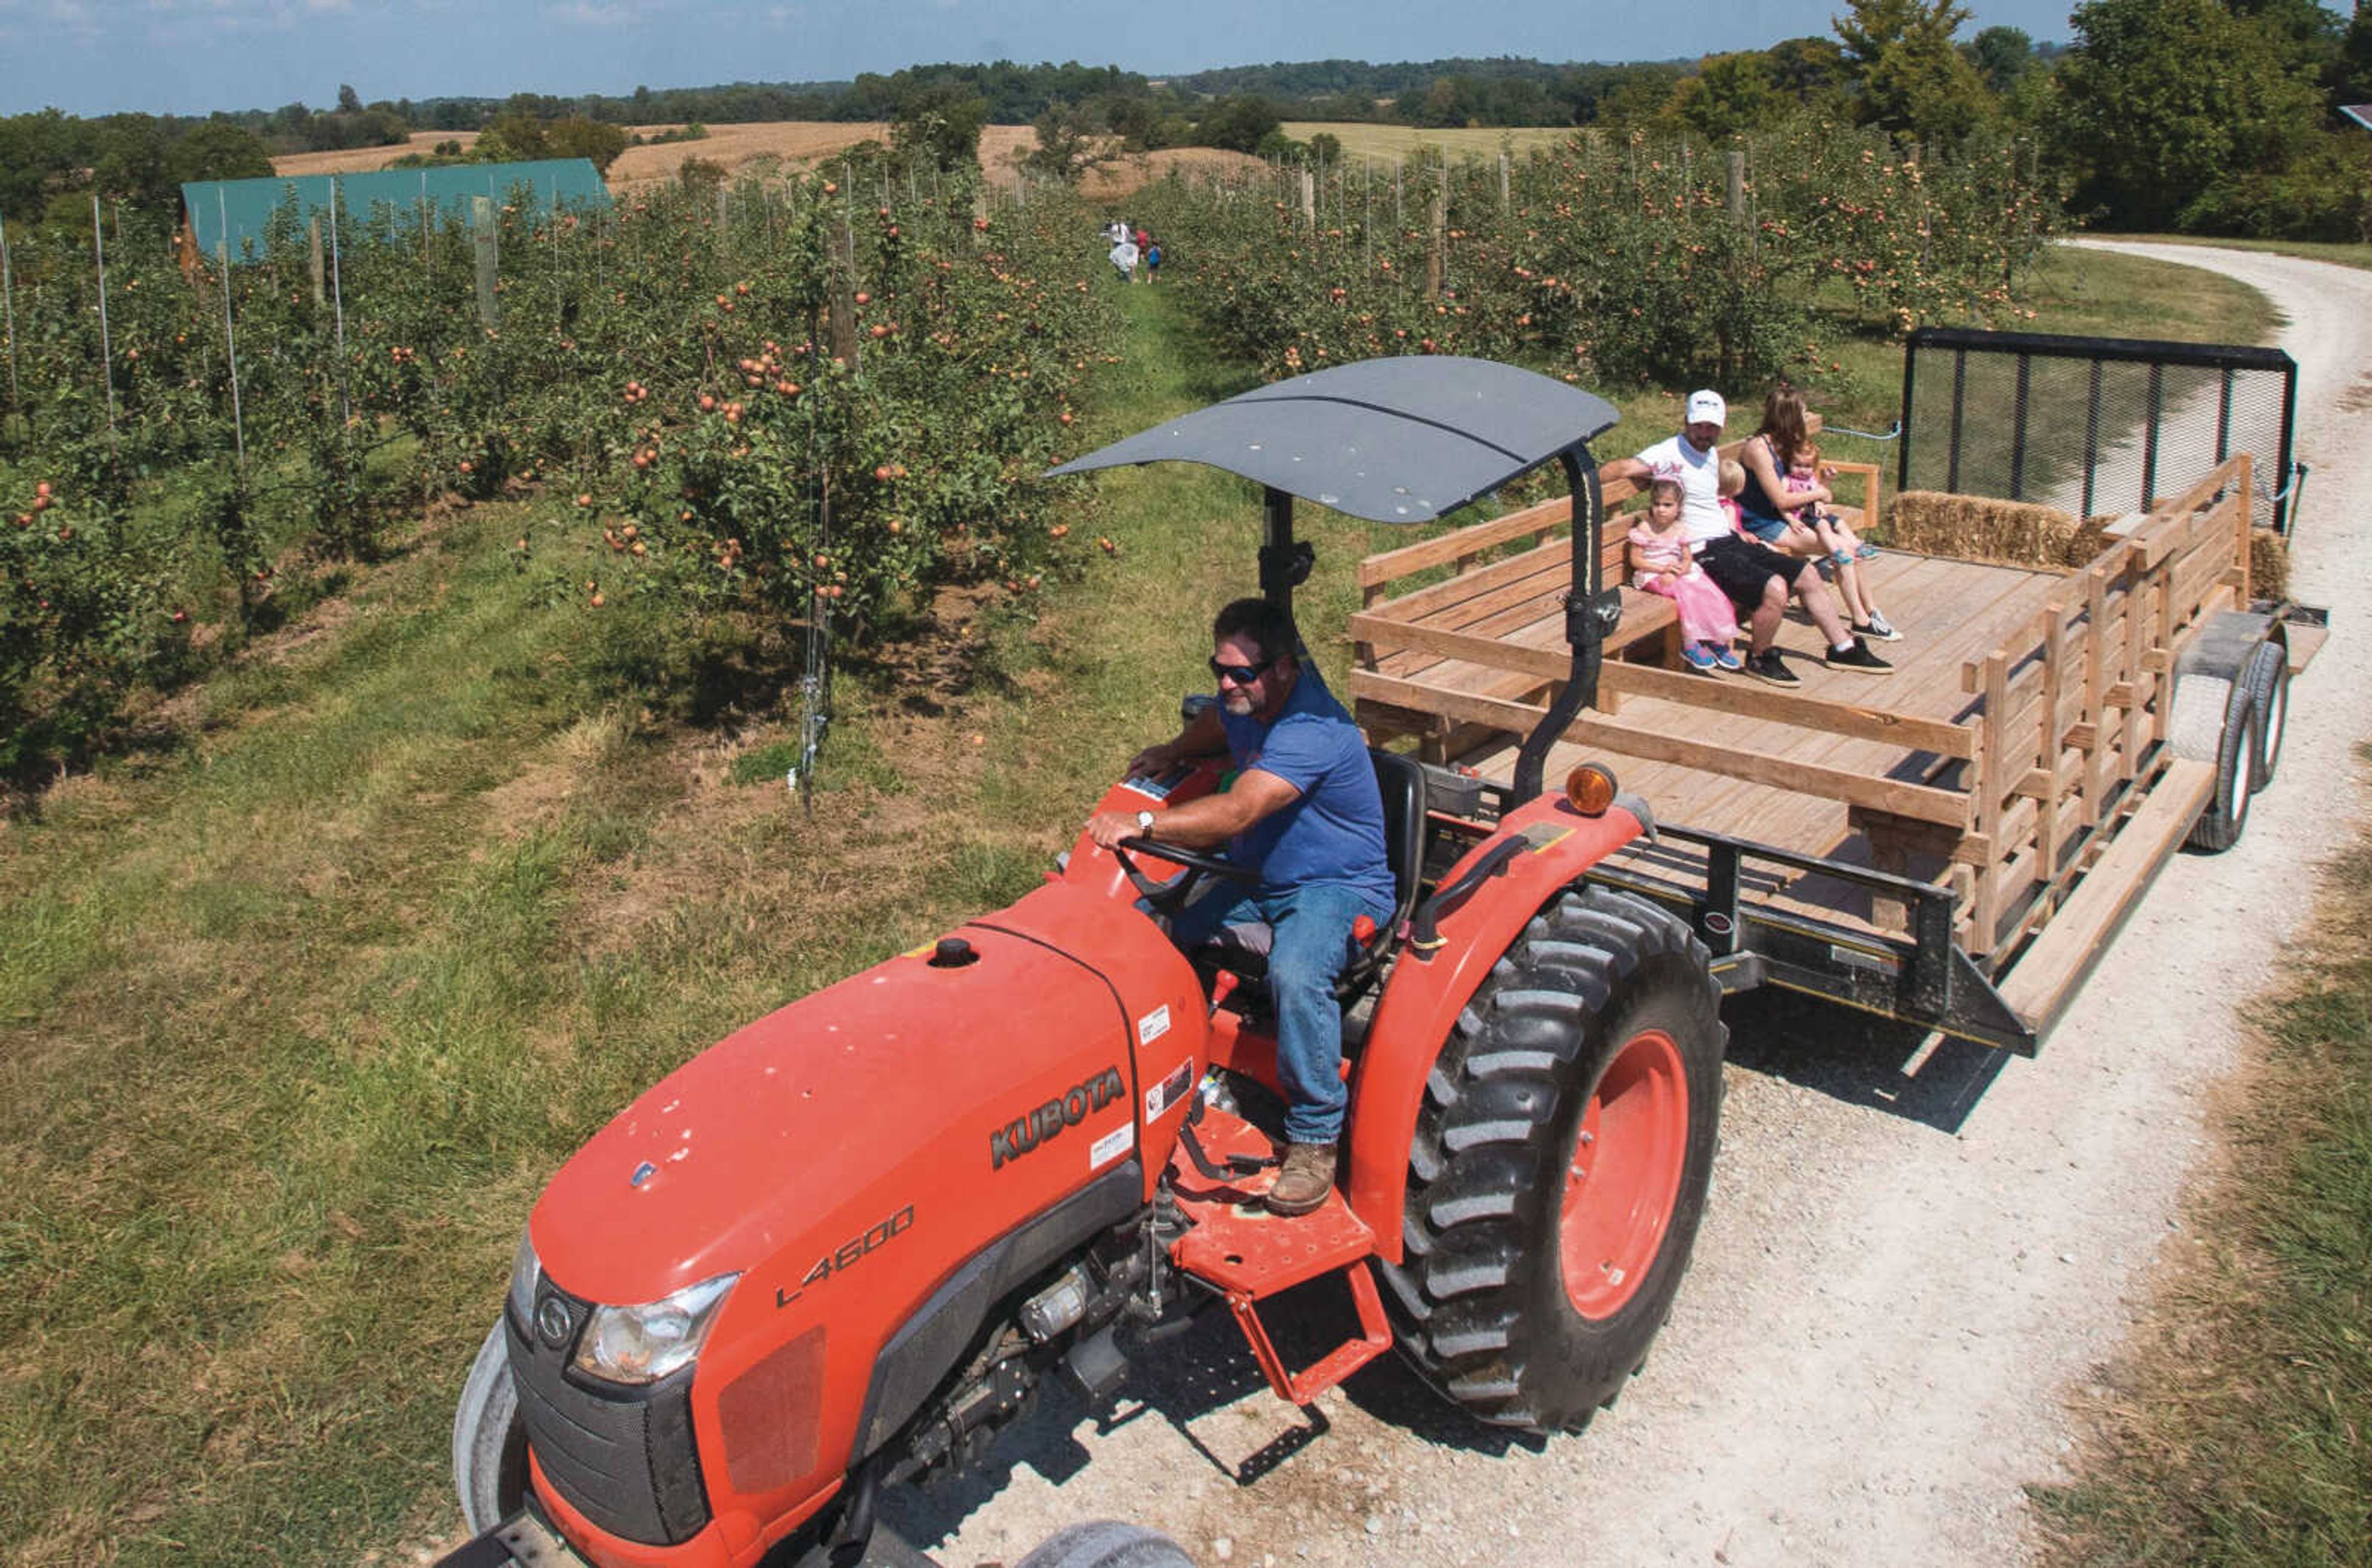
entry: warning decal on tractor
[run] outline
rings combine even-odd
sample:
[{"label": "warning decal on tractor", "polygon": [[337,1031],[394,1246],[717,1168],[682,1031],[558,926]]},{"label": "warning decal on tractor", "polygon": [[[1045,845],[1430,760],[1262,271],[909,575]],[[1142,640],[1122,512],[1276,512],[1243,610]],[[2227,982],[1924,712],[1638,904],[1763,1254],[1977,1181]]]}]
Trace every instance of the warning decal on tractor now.
[{"label": "warning decal on tractor", "polygon": [[1169,1109],[1180,1103],[1186,1098],[1192,1081],[1192,1063],[1191,1059],[1180,1063],[1170,1074],[1145,1091],[1145,1119],[1148,1126]]},{"label": "warning decal on tractor", "polygon": [[1171,1016],[1169,1005],[1165,1004],[1137,1020],[1138,1040],[1141,1046],[1149,1044],[1168,1033],[1171,1026]]}]

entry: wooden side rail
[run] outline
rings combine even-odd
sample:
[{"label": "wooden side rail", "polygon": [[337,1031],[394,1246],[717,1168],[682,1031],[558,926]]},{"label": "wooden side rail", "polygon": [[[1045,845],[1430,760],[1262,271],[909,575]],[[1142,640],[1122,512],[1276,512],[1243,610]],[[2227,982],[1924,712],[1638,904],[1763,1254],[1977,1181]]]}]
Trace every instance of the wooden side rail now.
[{"label": "wooden side rail", "polygon": [[1971,892],[1968,945],[1974,953],[2009,952],[2053,916],[2102,854],[2120,819],[2134,810],[2159,751],[2175,661],[2186,644],[2213,614],[2247,601],[2251,459],[2243,453],[2227,461],[2181,495],[2120,528],[2095,560],[2065,577],[2037,612],[1962,668],[1961,689],[1982,698],[1972,787],[1971,838],[1982,843]]}]

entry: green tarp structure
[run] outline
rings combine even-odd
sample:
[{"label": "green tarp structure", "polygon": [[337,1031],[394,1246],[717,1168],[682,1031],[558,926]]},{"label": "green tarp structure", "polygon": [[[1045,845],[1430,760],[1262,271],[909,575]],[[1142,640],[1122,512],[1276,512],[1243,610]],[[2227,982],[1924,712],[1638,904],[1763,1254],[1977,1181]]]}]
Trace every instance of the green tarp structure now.
[{"label": "green tarp structure", "polygon": [[260,255],[267,222],[285,203],[295,201],[299,224],[329,206],[334,184],[338,211],[366,224],[390,222],[414,229],[428,212],[448,222],[468,222],[473,197],[491,197],[498,205],[517,201],[524,211],[539,216],[555,206],[609,207],[610,198],[599,172],[587,158],[575,158],[190,182],[181,185],[185,218],[197,252],[211,260],[227,236],[232,261],[244,260],[249,240]]}]

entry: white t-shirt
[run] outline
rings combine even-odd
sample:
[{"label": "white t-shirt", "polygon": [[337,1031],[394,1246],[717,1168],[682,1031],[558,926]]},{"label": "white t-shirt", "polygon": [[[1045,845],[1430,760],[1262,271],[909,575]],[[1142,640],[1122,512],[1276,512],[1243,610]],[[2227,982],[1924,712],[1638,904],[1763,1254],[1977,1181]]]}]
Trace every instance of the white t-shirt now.
[{"label": "white t-shirt", "polygon": [[1677,434],[1637,453],[1636,459],[1649,467],[1655,479],[1675,479],[1683,488],[1682,520],[1684,532],[1692,548],[1733,531],[1729,519],[1719,504],[1719,459],[1717,450],[1699,450]]},{"label": "white t-shirt", "polygon": [[1132,272],[1139,262],[1139,250],[1132,240],[1123,239],[1113,247],[1110,258],[1112,263],[1122,272]]}]

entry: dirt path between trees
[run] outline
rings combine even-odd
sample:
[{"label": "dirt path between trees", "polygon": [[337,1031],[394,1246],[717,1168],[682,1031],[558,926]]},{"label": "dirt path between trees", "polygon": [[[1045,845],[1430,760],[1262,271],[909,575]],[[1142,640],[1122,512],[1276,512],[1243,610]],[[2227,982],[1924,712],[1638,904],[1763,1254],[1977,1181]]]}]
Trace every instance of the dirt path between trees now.
[{"label": "dirt path between trees", "polygon": [[2180,856],[2164,874],[2035,1061],[1857,1029],[1823,1012],[1756,1005],[1736,1011],[1722,1154],[1693,1270],[1645,1371],[1587,1433],[1528,1446],[1463,1423],[1389,1359],[1325,1400],[1315,1423],[1268,1396],[1225,1314],[1145,1358],[1109,1430],[1058,1397],[998,1447],[1009,1475],[892,1500],[891,1522],[948,1564],[1008,1562],[1062,1523],[1128,1516],[1171,1532],[1203,1562],[1361,1563],[2002,1564],[2033,1560],[2038,1539],[2024,1487],[2062,1477],[2074,1430],[2068,1411],[2145,1305],[2152,1267],[2189,1244],[2178,1216],[2186,1181],[2211,1154],[2205,1092],[2240,1061],[2238,1009],[2261,987],[2308,912],[2314,868],[2356,829],[2364,780],[2352,748],[2372,731],[2372,687],[2355,668],[2367,640],[2343,590],[2372,581],[2372,529],[2352,504],[2372,478],[2372,273],[2274,256],[2189,248],[2116,246],[2228,273],[2268,293],[2289,319],[2280,341],[2301,363],[2298,448],[2312,470],[2299,529],[2294,591],[2339,612],[2337,631],[2295,692],[2286,753],[2239,846],[2221,857]]}]

